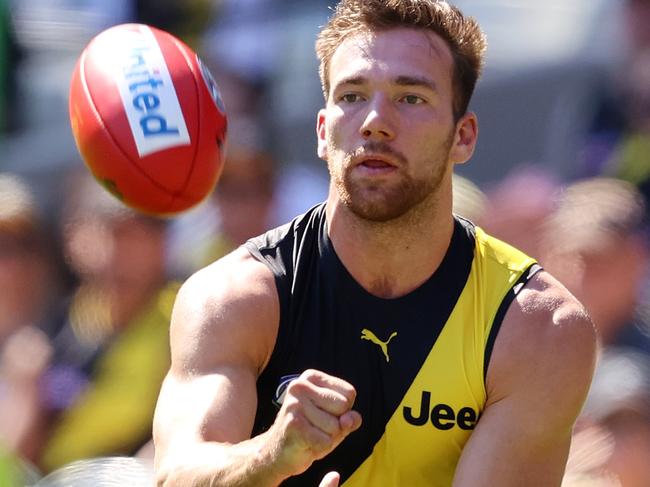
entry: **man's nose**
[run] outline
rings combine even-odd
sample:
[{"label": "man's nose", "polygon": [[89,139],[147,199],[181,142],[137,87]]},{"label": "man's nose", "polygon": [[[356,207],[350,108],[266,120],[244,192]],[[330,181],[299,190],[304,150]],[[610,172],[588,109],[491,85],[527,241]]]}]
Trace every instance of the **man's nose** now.
[{"label": "man's nose", "polygon": [[371,101],[368,106],[368,110],[360,128],[360,133],[364,139],[373,140],[392,140],[395,136],[395,119],[394,108],[389,100],[384,97],[378,96]]}]

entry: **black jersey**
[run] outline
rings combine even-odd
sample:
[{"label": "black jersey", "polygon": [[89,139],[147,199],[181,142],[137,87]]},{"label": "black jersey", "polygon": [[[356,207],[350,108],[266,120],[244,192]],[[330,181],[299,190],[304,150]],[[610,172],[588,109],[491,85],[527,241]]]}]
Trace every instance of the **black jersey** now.
[{"label": "black jersey", "polygon": [[[385,299],[371,295],[354,280],[337,256],[327,233],[325,205],[321,204],[289,223],[247,242],[246,247],[255,258],[265,263],[274,272],[280,304],[279,334],[270,361],[257,382],[258,404],[253,436],[263,432],[273,423],[288,383],[306,369],[313,368],[346,380],[356,388],[357,398],[354,407],[363,417],[362,427],[349,435],[328,457],[314,463],[304,474],[286,480],[282,486],[316,486],[327,472],[334,470],[341,473],[341,485],[410,485],[448,485],[463,445],[477,422],[485,402],[484,367],[493,338],[489,337],[496,314],[512,287],[535,261],[482,233],[478,250],[476,227],[464,220],[456,218],[450,246],[438,269],[424,284],[402,297]],[[452,338],[444,353],[431,357],[443,329]],[[442,376],[470,384],[465,388],[438,387],[430,381],[441,380]],[[472,272],[476,283],[483,284],[486,273],[496,282],[485,292],[477,285],[466,291]],[[420,481],[406,472],[412,469],[436,474],[440,482],[426,476]],[[422,438],[436,447],[417,444],[418,434],[428,434]],[[443,361],[442,369],[436,370],[429,364],[434,359]],[[451,314],[466,313],[457,317],[458,324],[449,323]],[[465,293],[467,304],[456,311]],[[414,450],[431,448],[424,456]],[[489,266],[475,266],[489,260]],[[471,348],[469,359],[464,351]],[[396,448],[403,453],[389,453]],[[435,389],[452,389],[447,393]],[[406,452],[404,462],[398,459]],[[496,261],[494,247],[499,253]]]}]

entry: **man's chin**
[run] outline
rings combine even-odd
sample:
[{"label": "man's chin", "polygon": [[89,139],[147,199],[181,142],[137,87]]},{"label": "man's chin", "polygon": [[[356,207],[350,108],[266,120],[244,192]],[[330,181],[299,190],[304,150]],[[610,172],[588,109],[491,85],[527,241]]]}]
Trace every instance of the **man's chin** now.
[{"label": "man's chin", "polygon": [[349,200],[343,204],[356,216],[361,219],[369,222],[378,223],[386,223],[398,219],[404,215],[409,211],[410,206],[406,205],[397,205],[394,201],[388,202],[374,202],[366,200],[358,204]]}]

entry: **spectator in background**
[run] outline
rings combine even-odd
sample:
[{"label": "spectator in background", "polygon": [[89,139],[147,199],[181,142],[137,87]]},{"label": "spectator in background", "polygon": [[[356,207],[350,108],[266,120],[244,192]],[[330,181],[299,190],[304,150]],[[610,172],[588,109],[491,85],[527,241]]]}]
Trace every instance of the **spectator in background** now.
[{"label": "spectator in background", "polygon": [[167,282],[165,271],[165,241],[167,225],[165,221],[141,215],[123,206],[107,194],[85,174],[67,186],[72,191],[63,210],[62,222],[65,253],[69,264],[78,277],[79,283],[67,302],[62,313],[53,320],[51,333],[54,351],[51,365],[43,377],[42,402],[50,423],[39,462],[46,473],[79,458],[132,454],[150,438],[153,412],[159,388],[169,363],[168,340],[170,315],[177,285]]},{"label": "spectator in background", "polygon": [[577,428],[567,468],[567,482],[562,486],[579,485],[577,479],[591,479],[593,483],[582,483],[586,487],[601,485],[593,482],[594,478],[602,479],[603,485],[610,487],[647,487],[650,476],[650,385],[650,356],[625,347],[608,347],[600,359],[585,407]]},{"label": "spectator in background", "polygon": [[56,286],[53,260],[47,249],[47,233],[31,189],[26,182],[17,176],[0,172],[0,290],[0,343],[5,343],[9,336],[21,328],[27,326],[38,326],[46,316],[54,298]]},{"label": "spectator in background", "polygon": [[[314,16],[319,17],[328,10],[320,8],[323,3],[334,4],[329,0],[221,0],[218,5],[214,20],[202,36],[200,50],[220,86],[229,117],[228,150],[241,142],[231,143],[233,138],[253,131],[257,140],[254,146],[273,157],[277,163],[276,222],[290,219],[327,198],[329,182],[326,166],[319,160],[312,146],[312,113],[320,107],[319,84],[316,69],[310,69],[315,60],[311,44],[299,40],[313,38],[317,32],[306,32],[315,26]],[[290,138],[283,137],[287,133],[293,134]]]},{"label": "spectator in background", "polygon": [[590,311],[603,339],[604,347],[583,412],[576,426],[563,487],[647,487],[650,477],[650,339],[647,332],[648,324],[638,313],[639,291],[644,285],[644,276],[647,270],[647,244],[643,222],[646,209],[641,193],[629,183],[613,179],[596,178],[575,183],[567,188],[555,213],[545,227],[544,245],[548,246],[546,265],[562,276],[569,289],[576,293]]},{"label": "spectator in background", "polygon": [[272,227],[275,222],[273,213],[277,171],[276,162],[270,155],[262,150],[240,146],[241,147],[230,147],[218,189],[213,196],[219,216],[221,231],[210,261],[215,260],[252,237],[260,234]]},{"label": "spectator in background", "polygon": [[566,470],[561,487],[622,487],[616,476],[605,469],[605,464],[613,449],[613,441],[610,434],[594,425],[584,429],[578,429],[574,432]]},{"label": "spectator in background", "polygon": [[252,120],[240,117],[235,123],[230,125],[224,168],[214,192],[205,203],[192,211],[175,219],[170,237],[169,267],[173,275],[184,278],[200,268],[209,264],[228,253],[248,239],[264,232],[278,223],[277,205],[278,189],[278,163],[257,135],[258,131]]},{"label": "spectator in background", "polygon": [[47,338],[41,329],[43,322],[51,311],[58,291],[55,267],[46,245],[46,232],[30,187],[21,179],[16,176],[0,173],[0,446],[29,461],[34,461],[38,447],[38,436],[34,434],[37,427],[38,409],[38,381],[49,360],[51,350]]},{"label": "spectator in background", "polygon": [[605,80],[599,96],[595,101],[595,113],[584,148],[578,176],[608,175],[630,181],[641,189],[646,201],[650,201],[650,28],[650,0],[625,0],[623,13],[624,53],[612,79]]},{"label": "spectator in background", "polygon": [[489,233],[498,238],[514,245],[529,255],[539,258],[541,251],[540,247],[542,227],[543,223],[551,214],[554,208],[553,200],[560,187],[559,181],[549,172],[545,170],[540,166],[532,166],[522,165],[510,172],[501,182],[486,190],[486,202],[479,218],[476,222]]},{"label": "spectator in background", "polygon": [[605,346],[616,343],[622,333],[630,327],[640,300],[641,290],[647,275],[648,249],[643,223],[645,208],[643,198],[634,186],[621,180],[605,178],[594,178],[576,182],[565,188],[558,200],[557,207],[544,225],[540,243],[540,263],[560,280],[586,306]]}]

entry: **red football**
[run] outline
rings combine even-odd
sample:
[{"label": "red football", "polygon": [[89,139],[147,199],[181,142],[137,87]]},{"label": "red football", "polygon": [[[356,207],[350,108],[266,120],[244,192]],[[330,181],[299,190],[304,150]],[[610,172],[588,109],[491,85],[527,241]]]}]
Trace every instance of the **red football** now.
[{"label": "red football", "polygon": [[188,46],[167,32],[141,24],[124,24],[109,28],[95,37],[82,52],[74,70],[70,87],[69,108],[73,135],[83,160],[99,182],[127,205],[149,214],[172,215],[196,205],[211,193],[222,171],[227,121],[219,90],[208,70]]}]

